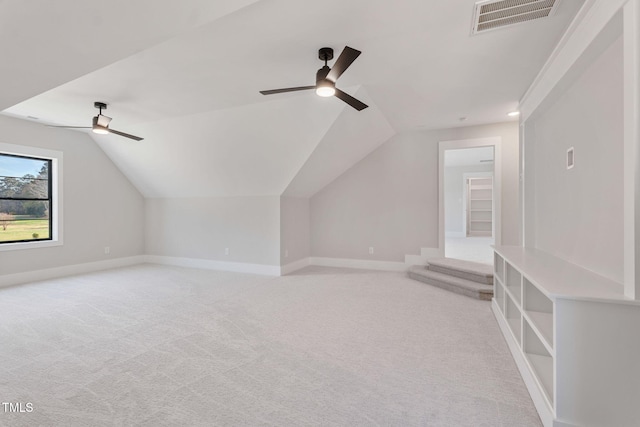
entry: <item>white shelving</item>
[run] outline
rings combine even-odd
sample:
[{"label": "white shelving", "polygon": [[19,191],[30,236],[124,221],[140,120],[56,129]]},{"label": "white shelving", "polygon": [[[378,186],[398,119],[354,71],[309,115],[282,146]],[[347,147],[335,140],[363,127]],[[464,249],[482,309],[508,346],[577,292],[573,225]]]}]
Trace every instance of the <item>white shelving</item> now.
[{"label": "white shelving", "polygon": [[530,324],[534,327],[549,349],[553,349],[553,301],[547,297],[525,277],[523,280],[524,296],[523,300],[524,314]]},{"label": "white shelving", "polygon": [[524,354],[547,400],[548,406],[553,407],[554,380],[553,377],[553,358],[551,354],[543,343],[539,335],[533,329],[529,322],[524,322],[524,333],[523,348]]},{"label": "white shelving", "polygon": [[[640,323],[640,302],[625,297],[621,285],[575,265],[534,249],[496,246],[494,256],[494,297],[492,309],[545,427],[584,425],[632,425],[640,416],[639,407],[627,405],[629,389],[640,377],[640,367],[635,356],[640,353],[640,341],[637,327]],[[626,358],[626,364],[619,361],[621,357]],[[629,372],[629,365],[636,367]]]},{"label": "white shelving", "polygon": [[505,303],[505,309],[504,316],[506,319],[510,329],[519,345],[521,343],[522,317],[520,309],[515,302],[511,296],[507,296]]},{"label": "white shelving", "polygon": [[494,251],[494,267],[495,277],[496,277],[502,282],[504,282],[504,261],[502,257],[496,253]]},{"label": "white shelving", "polygon": [[505,274],[506,276],[505,283],[507,291],[512,295],[515,301],[517,301],[518,305],[521,305],[522,283],[522,277],[520,273],[513,267],[507,263],[505,265]]},{"label": "white shelving", "polygon": [[494,256],[495,273],[499,280],[494,280],[494,293],[496,304],[500,310],[499,314],[505,321],[518,349],[524,357],[526,365],[531,372],[538,388],[542,391],[543,401],[549,412],[553,413],[554,404],[553,345],[553,329],[554,319],[553,302],[513,265],[496,252]]},{"label": "white shelving", "polygon": [[505,299],[505,292],[503,286],[499,285],[501,286],[495,286],[494,289],[495,287],[494,297],[498,305],[498,307],[503,314],[504,316],[505,307],[504,309]]},{"label": "white shelving", "polygon": [[467,211],[467,236],[491,236],[493,227],[493,213],[492,209],[493,201],[493,181],[492,177],[479,177],[475,178],[468,178]]}]

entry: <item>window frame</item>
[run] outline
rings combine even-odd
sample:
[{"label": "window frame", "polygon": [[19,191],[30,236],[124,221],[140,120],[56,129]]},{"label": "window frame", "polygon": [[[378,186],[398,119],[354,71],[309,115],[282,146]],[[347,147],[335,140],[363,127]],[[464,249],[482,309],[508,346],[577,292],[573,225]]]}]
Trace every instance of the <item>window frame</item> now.
[{"label": "window frame", "polygon": [[0,154],[28,158],[32,158],[36,160],[45,160],[50,162],[50,178],[49,182],[50,210],[50,239],[43,239],[0,243],[0,251],[6,251],[26,249],[44,248],[48,247],[59,246],[63,244],[63,237],[62,182],[62,172],[63,152],[36,147],[2,143],[0,141]]}]

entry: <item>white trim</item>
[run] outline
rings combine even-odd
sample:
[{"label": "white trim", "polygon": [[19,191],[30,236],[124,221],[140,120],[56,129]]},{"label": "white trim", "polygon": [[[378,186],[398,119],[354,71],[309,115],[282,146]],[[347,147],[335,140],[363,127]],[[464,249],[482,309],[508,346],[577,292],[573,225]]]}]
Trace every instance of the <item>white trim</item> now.
[{"label": "white trim", "polygon": [[280,274],[281,276],[289,274],[293,272],[301,269],[310,265],[310,258],[307,257],[282,266],[280,268]]},{"label": "white trim", "polygon": [[501,231],[501,207],[502,185],[502,151],[501,146],[502,138],[498,136],[492,137],[461,140],[443,141],[439,141],[439,182],[438,186],[439,224],[439,233],[438,247],[440,251],[439,256],[444,257],[445,251],[444,185],[445,153],[446,150],[493,146],[494,148],[494,164],[493,173],[494,177],[493,206],[494,214],[493,231],[494,241],[496,245],[501,245],[502,240]]},{"label": "white trim", "polygon": [[640,0],[630,0],[624,7],[623,25],[624,59],[624,152],[624,233],[628,238],[624,238],[624,290],[625,296],[640,301],[640,133],[640,31]]},{"label": "white trim", "polygon": [[270,265],[243,263],[190,258],[150,255],[144,255],[145,262],[156,264],[194,268],[244,273],[273,276],[279,276],[281,270],[279,265]]},{"label": "white trim", "polygon": [[338,258],[316,257],[309,257],[310,265],[330,267],[365,269],[387,271],[395,271],[402,272],[407,271],[408,267],[406,263],[400,262],[356,259]]},{"label": "white trim", "polygon": [[26,242],[6,243],[0,244],[0,252],[27,249],[43,248],[63,245],[63,226],[64,222],[63,215],[63,152],[36,147],[2,143],[0,141],[0,152],[24,156],[29,156],[51,160],[51,186],[52,190],[50,212],[53,219],[51,225],[52,233],[51,240],[30,242]]},{"label": "white trim", "polygon": [[108,260],[50,268],[0,276],[0,287],[4,287],[33,282],[92,272],[135,265],[145,262],[144,256],[134,256],[130,257],[118,258]]},{"label": "white trim", "polygon": [[586,0],[567,30],[529,88],[521,99],[519,109],[521,113],[520,118],[521,122],[526,121],[529,117],[547,97],[564,76],[611,19],[622,7],[627,0],[609,0],[605,1]]}]

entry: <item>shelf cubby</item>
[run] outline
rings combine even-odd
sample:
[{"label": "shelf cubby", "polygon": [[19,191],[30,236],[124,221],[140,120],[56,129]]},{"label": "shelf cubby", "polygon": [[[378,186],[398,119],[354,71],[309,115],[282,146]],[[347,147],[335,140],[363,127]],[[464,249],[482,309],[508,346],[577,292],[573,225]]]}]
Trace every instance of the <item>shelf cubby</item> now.
[{"label": "shelf cubby", "polygon": [[494,269],[495,275],[500,281],[500,282],[504,283],[504,260],[498,253],[494,252]]},{"label": "shelf cubby", "polygon": [[491,200],[492,198],[492,191],[490,187],[485,188],[473,189],[471,191],[471,197],[469,197],[473,200]]},{"label": "shelf cubby", "polygon": [[472,210],[492,210],[492,199],[470,199],[470,204],[469,209]]},{"label": "shelf cubby", "polygon": [[494,297],[499,308],[502,313],[504,314],[505,308],[504,309],[505,297],[505,292],[503,287],[498,280],[497,282],[494,282]]},{"label": "shelf cubby", "polygon": [[505,296],[505,310],[504,314],[508,325],[518,344],[521,345],[522,325],[522,316],[520,310],[516,304],[510,296]]},{"label": "shelf cubby", "polygon": [[551,407],[553,407],[554,380],[553,365],[553,358],[539,337],[526,320],[523,326],[524,331],[523,346],[523,350],[526,358],[529,363],[534,374],[541,386]]},{"label": "shelf cubby", "polygon": [[525,276],[523,279],[523,307],[525,314],[533,325],[532,326],[539,331],[546,343],[548,348],[553,348],[553,301],[546,296],[534,285]]},{"label": "shelf cubby", "polygon": [[507,289],[515,299],[519,307],[521,303],[522,276],[521,273],[508,263],[505,263],[505,285]]}]

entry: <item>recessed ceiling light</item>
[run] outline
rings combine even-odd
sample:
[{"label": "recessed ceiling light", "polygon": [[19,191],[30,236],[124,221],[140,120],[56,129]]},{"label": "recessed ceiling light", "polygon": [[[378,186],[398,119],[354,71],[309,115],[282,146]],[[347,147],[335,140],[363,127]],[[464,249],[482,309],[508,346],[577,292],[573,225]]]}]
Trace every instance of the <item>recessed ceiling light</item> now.
[{"label": "recessed ceiling light", "polygon": [[510,117],[515,117],[519,115],[521,113],[518,111],[513,111],[506,114]]}]

